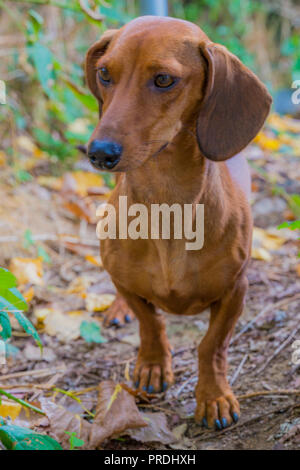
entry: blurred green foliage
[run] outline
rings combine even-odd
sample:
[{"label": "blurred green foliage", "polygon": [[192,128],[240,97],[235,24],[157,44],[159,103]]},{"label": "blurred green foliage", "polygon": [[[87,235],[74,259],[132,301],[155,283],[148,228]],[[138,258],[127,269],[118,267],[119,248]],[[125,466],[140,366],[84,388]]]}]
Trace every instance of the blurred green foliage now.
[{"label": "blurred green foliage", "polygon": [[[20,131],[29,133],[41,149],[47,152],[54,161],[62,160],[79,155],[75,145],[86,143],[97,120],[97,104],[85,86],[83,67],[84,56],[87,49],[107,27],[119,27],[139,14],[139,0],[74,0],[25,0],[0,0],[0,26],[8,36],[15,36],[19,40],[9,45],[0,66],[0,78],[5,80],[7,85],[7,105],[1,106],[0,125],[0,137],[7,153],[13,157],[17,157],[12,141],[14,135]],[[299,30],[287,16],[286,10],[282,11],[267,1],[249,0],[169,0],[170,15],[188,20],[200,25],[212,40],[224,44],[247,65],[258,73],[271,89],[280,86],[290,87],[291,81],[300,78],[300,43]],[[104,15],[104,21],[95,21],[94,13]]]}]

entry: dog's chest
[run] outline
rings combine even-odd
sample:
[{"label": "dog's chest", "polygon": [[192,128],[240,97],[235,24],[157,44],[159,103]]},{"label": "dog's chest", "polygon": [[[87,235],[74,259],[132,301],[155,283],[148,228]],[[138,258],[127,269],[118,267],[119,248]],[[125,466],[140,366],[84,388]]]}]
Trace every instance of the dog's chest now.
[{"label": "dog's chest", "polygon": [[[101,243],[102,257],[105,269],[110,273],[114,282],[131,292],[151,302],[156,306],[166,311],[176,313],[199,313],[214,299],[216,294],[211,289],[206,277],[209,273],[205,262],[201,262],[196,253],[185,251],[184,242],[180,240],[131,240],[106,240]],[[118,255],[122,251],[122,262]]]}]

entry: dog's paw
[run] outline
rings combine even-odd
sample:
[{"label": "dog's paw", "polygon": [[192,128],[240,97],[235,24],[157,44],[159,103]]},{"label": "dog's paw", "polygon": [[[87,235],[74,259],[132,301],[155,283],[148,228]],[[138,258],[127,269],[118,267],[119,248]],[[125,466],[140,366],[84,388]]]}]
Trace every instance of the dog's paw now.
[{"label": "dog's paw", "polygon": [[214,399],[202,399],[201,397],[197,397],[197,406],[195,414],[195,421],[207,428],[214,428],[218,430],[224,429],[238,421],[240,414],[239,404],[233,393],[229,392]]},{"label": "dog's paw", "polygon": [[166,391],[168,387],[172,385],[174,380],[172,369],[171,360],[168,359],[161,364],[153,364],[138,362],[135,368],[134,375],[134,384],[137,389],[141,391],[145,391],[149,393],[157,393]]},{"label": "dog's paw", "polygon": [[119,327],[131,322],[134,318],[134,314],[127,304],[125,300],[121,297],[118,296],[108,310],[104,314],[105,316],[103,324],[106,327],[115,326]]}]

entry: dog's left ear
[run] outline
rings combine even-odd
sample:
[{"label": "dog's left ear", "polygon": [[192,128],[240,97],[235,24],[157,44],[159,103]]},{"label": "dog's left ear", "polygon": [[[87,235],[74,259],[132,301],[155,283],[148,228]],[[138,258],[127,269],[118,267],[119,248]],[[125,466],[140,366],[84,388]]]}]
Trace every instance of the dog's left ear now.
[{"label": "dog's left ear", "polygon": [[101,117],[101,112],[102,102],[97,85],[96,78],[96,64],[99,58],[104,54],[118,29],[110,29],[105,32],[98,41],[91,46],[86,54],[85,61],[85,71],[86,81],[88,86],[93,94],[97,99],[99,103],[99,114]]},{"label": "dog's left ear", "polygon": [[206,42],[201,45],[201,52],[207,63],[207,81],[203,100],[200,107],[197,125],[197,138],[199,147],[204,156],[215,161],[226,160],[239,152],[256,136],[263,124],[269,112],[272,101],[271,97],[263,83],[245,66],[241,63],[239,59],[228,51],[224,46]]}]

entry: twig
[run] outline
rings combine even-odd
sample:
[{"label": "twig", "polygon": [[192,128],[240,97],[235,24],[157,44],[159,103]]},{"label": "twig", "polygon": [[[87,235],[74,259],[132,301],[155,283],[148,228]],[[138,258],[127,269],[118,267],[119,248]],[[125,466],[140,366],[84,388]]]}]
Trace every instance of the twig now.
[{"label": "twig", "polygon": [[179,388],[176,393],[176,397],[177,397],[181,394],[184,389],[189,383],[193,383],[193,382],[197,381],[198,377],[194,375],[195,376],[188,377],[190,378],[186,380]]},{"label": "twig", "polygon": [[300,293],[299,293],[288,299],[286,298],[276,303],[270,304],[268,305],[262,310],[249,322],[240,330],[240,332],[235,335],[231,343],[231,345],[236,342],[239,337],[245,332],[249,330],[257,321],[257,320],[265,315],[265,314],[274,309],[277,309],[285,305],[293,302],[299,299],[300,297]]},{"label": "twig", "polygon": [[200,436],[199,441],[204,440],[209,437],[210,439],[232,431],[234,431],[238,428],[242,427],[247,426],[263,418],[271,416],[274,414],[282,413],[286,411],[290,411],[300,407],[300,402],[293,405],[280,406],[272,410],[262,414],[257,415],[243,422],[240,421],[236,424],[217,432],[205,431],[193,437]]},{"label": "twig", "polygon": [[3,395],[12,400],[23,406],[32,410],[40,414],[45,415],[45,413],[40,409],[23,400],[18,398],[2,389],[0,389],[0,395]]},{"label": "twig", "polygon": [[34,376],[41,377],[51,375],[56,373],[59,371],[65,371],[67,367],[63,366],[58,366],[60,367],[52,368],[54,369],[48,368],[39,369],[28,371],[20,372],[4,375],[1,376],[1,381],[13,378],[15,378],[27,376]]},{"label": "twig", "polygon": [[242,400],[259,396],[263,396],[282,395],[299,395],[300,397],[300,390],[287,389],[283,389],[281,390],[265,390],[254,392],[252,392],[242,395],[235,397],[239,400]]},{"label": "twig", "polygon": [[169,410],[165,408],[158,406],[154,404],[139,404],[138,407],[149,408],[158,409],[156,410],[162,411],[166,414],[175,414],[175,412],[171,410]]},{"label": "twig", "polygon": [[294,330],[281,344],[267,360],[263,365],[256,373],[256,374],[260,374],[279,353],[294,339],[296,334],[299,330],[300,328],[300,324],[298,327],[294,329]]},{"label": "twig", "polygon": [[230,381],[230,385],[233,385],[238,377],[242,370],[244,365],[248,358],[249,357],[247,353],[246,353],[243,358],[236,370],[232,377]]}]

